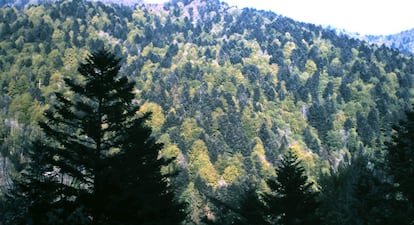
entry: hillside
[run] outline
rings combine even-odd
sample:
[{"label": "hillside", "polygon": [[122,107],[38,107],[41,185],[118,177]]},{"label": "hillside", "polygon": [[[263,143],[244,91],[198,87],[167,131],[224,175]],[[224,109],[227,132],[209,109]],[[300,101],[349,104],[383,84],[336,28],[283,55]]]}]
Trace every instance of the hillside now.
[{"label": "hillside", "polygon": [[263,180],[275,175],[273,168],[282,152],[289,148],[297,153],[314,180],[321,174],[330,174],[342,164],[350,164],[355,154],[368,154],[374,160],[381,160],[381,147],[391,133],[391,126],[401,117],[403,112],[411,108],[414,60],[398,51],[347,38],[313,25],[297,22],[270,12],[247,9],[241,10],[216,1],[190,0],[179,0],[163,5],[140,5],[135,8],[76,0],[27,7],[21,10],[13,7],[0,8],[0,89],[2,156],[11,160],[2,162],[3,175],[8,170],[20,170],[9,166],[11,162],[23,161],[29,141],[39,133],[37,122],[42,119],[42,113],[54,99],[53,92],[58,91],[64,92],[63,79],[77,76],[77,67],[88,53],[105,45],[124,59],[122,73],[137,82],[137,98],[142,104],[142,110],[154,112],[151,124],[159,140],[166,144],[161,156],[177,157],[176,164],[183,171],[176,179],[177,192],[180,198],[188,202],[192,210],[188,220],[197,221],[206,213],[207,195],[219,196],[224,199],[248,180],[253,180],[264,190]]}]

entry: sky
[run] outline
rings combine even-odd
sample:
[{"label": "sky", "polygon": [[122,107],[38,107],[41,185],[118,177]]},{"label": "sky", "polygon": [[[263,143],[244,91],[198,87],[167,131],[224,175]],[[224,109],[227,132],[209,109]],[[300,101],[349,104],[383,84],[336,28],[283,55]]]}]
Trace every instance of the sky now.
[{"label": "sky", "polygon": [[[325,26],[330,26],[352,32],[363,34],[382,35],[399,33],[399,32],[414,28],[414,1],[410,0],[223,0],[230,5],[234,5],[240,8],[249,7],[260,9],[270,10],[278,14],[303,22],[307,22]],[[159,3],[166,2],[166,0],[145,0],[145,2],[154,2]]]}]

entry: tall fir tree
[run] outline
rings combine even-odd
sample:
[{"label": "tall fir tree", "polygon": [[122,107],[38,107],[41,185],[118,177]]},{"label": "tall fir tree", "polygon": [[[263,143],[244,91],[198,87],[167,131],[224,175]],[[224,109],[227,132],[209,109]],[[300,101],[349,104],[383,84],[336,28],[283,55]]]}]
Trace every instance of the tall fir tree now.
[{"label": "tall fir tree", "polygon": [[[386,160],[389,172],[397,186],[397,190],[402,193],[409,203],[412,214],[414,211],[414,111],[410,111],[406,113],[406,118],[393,127],[394,132],[392,136],[391,141],[386,144],[387,155]],[[414,224],[414,216],[411,216],[411,220]]]},{"label": "tall fir tree", "polygon": [[184,205],[175,201],[167,176],[161,175],[161,167],[168,163],[158,157],[162,146],[151,135],[151,128],[145,124],[151,114],[138,115],[139,106],[135,103],[134,84],[127,77],[118,75],[121,67],[121,60],[107,50],[101,49],[87,57],[85,62],[79,66],[78,71],[82,76],[82,80],[64,79],[70,90],[70,94],[56,93],[56,101],[45,114],[45,121],[39,123],[45,136],[34,142],[27,169],[22,179],[16,181],[16,186],[11,196],[13,200],[24,200],[27,205],[25,214],[13,221],[31,224],[68,224],[119,225],[140,224],[144,225],[169,224],[180,224],[184,217]]},{"label": "tall fir tree", "polygon": [[269,194],[264,194],[263,199],[268,210],[267,214],[271,224],[296,225],[304,225],[319,224],[319,218],[317,215],[316,211],[318,207],[317,193],[312,187],[313,183],[309,182],[305,173],[305,169],[301,166],[301,162],[295,153],[289,150],[283,155],[279,165],[276,169],[277,175],[276,179],[267,180],[268,185],[271,190]]}]

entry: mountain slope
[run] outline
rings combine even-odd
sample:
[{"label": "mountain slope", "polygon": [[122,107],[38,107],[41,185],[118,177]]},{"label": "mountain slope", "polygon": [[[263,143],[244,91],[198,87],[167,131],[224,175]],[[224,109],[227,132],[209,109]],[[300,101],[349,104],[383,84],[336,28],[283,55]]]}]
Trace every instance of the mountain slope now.
[{"label": "mountain slope", "polygon": [[0,96],[3,145],[1,153],[12,161],[24,160],[25,143],[38,134],[36,122],[42,118],[42,112],[54,98],[52,92],[67,90],[62,86],[64,77],[77,77],[77,67],[89,51],[105,45],[124,58],[122,73],[137,81],[137,98],[143,104],[142,110],[154,111],[152,125],[160,141],[166,144],[162,157],[177,157],[176,163],[184,172],[176,179],[177,193],[193,207],[188,220],[198,221],[209,210],[204,207],[208,201],[205,196],[212,195],[231,201],[233,188],[242,188],[247,180],[254,180],[260,188],[265,189],[262,180],[274,175],[273,167],[281,153],[290,148],[303,160],[312,177],[334,170],[340,163],[349,163],[353,155],[361,152],[381,156],[380,148],[391,131],[390,126],[411,106],[414,60],[388,47],[379,47],[344,37],[310,24],[300,23],[273,13],[248,9],[241,10],[216,1],[189,0],[173,1],[164,5],[140,5],[135,8],[74,0],[28,7],[21,10],[9,6],[0,10]]}]

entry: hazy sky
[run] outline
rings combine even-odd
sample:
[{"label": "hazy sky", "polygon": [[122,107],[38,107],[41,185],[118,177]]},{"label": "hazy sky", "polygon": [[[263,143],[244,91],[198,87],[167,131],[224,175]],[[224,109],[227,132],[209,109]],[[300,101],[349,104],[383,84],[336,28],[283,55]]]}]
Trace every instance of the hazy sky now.
[{"label": "hazy sky", "polygon": [[[345,29],[351,32],[357,32],[363,34],[391,34],[414,28],[414,1],[410,0],[223,0],[230,5],[236,5],[240,7],[254,7],[260,9],[272,10],[276,13],[292,18],[299,21],[308,22],[323,25],[331,25],[335,27]],[[147,0],[145,2],[164,2],[167,0]]]},{"label": "hazy sky", "polygon": [[225,0],[229,5],[238,5],[243,7],[248,6],[263,9],[270,9],[275,12],[300,21],[308,22],[325,25],[332,25],[339,28],[343,28],[352,32],[358,32],[364,34],[390,34],[414,28],[414,1],[410,0]]}]

